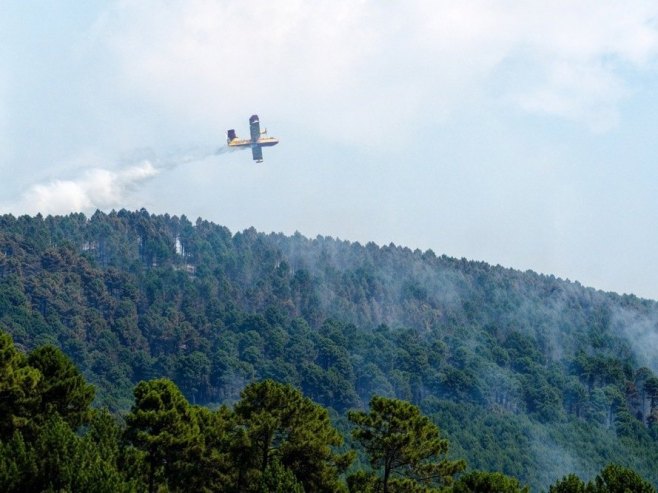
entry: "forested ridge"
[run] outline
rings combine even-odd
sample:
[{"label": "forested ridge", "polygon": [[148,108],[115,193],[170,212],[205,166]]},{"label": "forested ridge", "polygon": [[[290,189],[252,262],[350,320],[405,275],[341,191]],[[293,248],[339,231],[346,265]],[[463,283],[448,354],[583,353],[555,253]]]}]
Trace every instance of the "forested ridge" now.
[{"label": "forested ridge", "polygon": [[[409,402],[436,423],[450,443],[450,460],[465,459],[471,469],[503,472],[540,491],[570,472],[590,480],[610,462],[631,468],[658,485],[658,390],[656,341],[658,314],[657,302],[597,291],[569,281],[395,246],[364,245],[330,238],[261,234],[252,229],[237,233],[204,220],[124,211],[57,217],[0,216],[0,329],[11,335],[18,351],[28,354],[44,347],[60,347],[96,390],[95,406],[123,416],[135,406],[138,386],[167,377],[193,408],[240,405],[246,387],[268,380],[284,383],[327,410],[349,447],[356,445],[348,412],[369,409],[373,396]],[[370,463],[363,449],[351,469]]]}]

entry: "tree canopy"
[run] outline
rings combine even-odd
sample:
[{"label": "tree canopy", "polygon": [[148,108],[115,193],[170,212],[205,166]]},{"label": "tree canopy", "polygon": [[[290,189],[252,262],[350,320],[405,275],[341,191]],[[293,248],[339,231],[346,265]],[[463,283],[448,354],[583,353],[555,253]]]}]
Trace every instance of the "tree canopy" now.
[{"label": "tree canopy", "polygon": [[[211,422],[234,430],[227,435],[235,446],[250,438],[232,423],[236,416],[208,417],[195,406],[233,406],[249,383],[270,380],[290,385],[327,410],[349,445],[351,438],[346,412],[366,409],[373,395],[410,402],[440,427],[453,452],[479,471],[500,471],[537,490],[545,490],[567,469],[555,456],[571,457],[578,477],[593,478],[607,461],[629,466],[653,483],[658,483],[658,394],[656,390],[658,358],[650,343],[658,320],[658,302],[601,292],[567,280],[397,246],[354,243],[333,238],[260,233],[252,228],[237,233],[202,219],[122,210],[91,215],[0,217],[0,329],[12,336],[17,346],[5,352],[6,342],[0,341],[0,412],[13,418],[2,423],[0,439],[9,440],[17,430],[29,441],[48,420],[44,401],[73,429],[91,419],[83,411],[93,384],[95,405],[120,415],[131,411],[138,382],[165,378],[175,384],[191,407],[199,428]],[[191,446],[198,460],[216,472],[215,482],[226,475],[227,454],[205,453],[207,441],[203,432]],[[78,370],[67,384],[53,385],[52,374],[69,372],[53,349],[65,354]],[[27,360],[39,348],[43,372]],[[43,401],[43,392],[62,393],[62,399]],[[56,365],[47,377],[49,359]],[[135,454],[146,453],[133,445]]]},{"label": "tree canopy", "polygon": [[[20,426],[15,426],[15,414],[0,414],[0,425],[13,434],[0,438],[0,487],[9,493],[52,491],[147,492],[300,493],[304,492],[397,493],[528,493],[517,478],[501,473],[466,469],[466,462],[448,458],[449,441],[442,437],[436,424],[409,401],[373,396],[369,411],[350,411],[353,439],[364,448],[372,467],[355,462],[357,443],[345,445],[326,408],[313,402],[294,386],[270,380],[252,382],[244,387],[236,404],[212,409],[191,404],[172,381],[160,378],[140,382],[134,389],[133,405],[123,421],[106,410],[90,407],[89,386],[67,357],[49,346],[40,347],[24,358],[9,338],[2,337],[5,352],[19,369],[35,375],[35,384],[29,388],[31,406],[21,407],[26,394],[19,392],[4,395],[6,409],[22,409]],[[574,473],[550,485],[550,493],[655,493],[656,489],[633,469],[611,463],[587,484]],[[31,361],[41,369],[28,366]]]},{"label": "tree canopy", "polygon": [[370,400],[370,412],[356,411],[348,412],[348,418],[356,426],[351,435],[360,442],[366,451],[373,469],[380,472],[383,493],[388,493],[392,475],[398,476],[422,484],[442,486],[451,484],[453,476],[465,468],[465,462],[446,459],[448,448],[448,440],[441,437],[438,427],[415,406],[410,403],[399,400],[375,396]]}]

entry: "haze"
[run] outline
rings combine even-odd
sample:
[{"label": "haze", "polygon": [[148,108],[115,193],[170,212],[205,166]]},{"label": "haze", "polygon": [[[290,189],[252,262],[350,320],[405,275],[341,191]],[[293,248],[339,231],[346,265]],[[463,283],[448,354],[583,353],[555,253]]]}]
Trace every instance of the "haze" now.
[{"label": "haze", "polygon": [[[658,4],[654,1],[511,2],[501,1],[302,1],[142,0],[71,2],[22,2],[11,0],[0,4],[0,211],[15,214],[61,214],[125,208],[206,218],[237,231],[254,225],[258,230],[333,236],[356,241],[395,244],[560,276],[598,288],[658,299],[656,137],[658,97]],[[216,153],[225,143],[225,129],[235,128],[240,137],[248,134],[248,118],[253,112],[282,144],[265,150],[265,163],[254,165],[249,152]]]}]

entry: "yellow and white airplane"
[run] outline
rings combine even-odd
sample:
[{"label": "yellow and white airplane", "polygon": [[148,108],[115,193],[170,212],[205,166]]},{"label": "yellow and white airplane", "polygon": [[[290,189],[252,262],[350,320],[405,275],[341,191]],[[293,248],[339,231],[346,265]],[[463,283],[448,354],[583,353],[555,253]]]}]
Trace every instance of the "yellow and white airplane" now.
[{"label": "yellow and white airplane", "polygon": [[263,161],[262,147],[273,146],[280,142],[277,138],[267,136],[267,130],[260,131],[260,125],[258,115],[252,115],[249,120],[250,126],[250,139],[239,139],[236,134],[234,129],[227,130],[227,143],[229,148],[243,148],[250,147],[252,151],[253,160],[259,163]]}]

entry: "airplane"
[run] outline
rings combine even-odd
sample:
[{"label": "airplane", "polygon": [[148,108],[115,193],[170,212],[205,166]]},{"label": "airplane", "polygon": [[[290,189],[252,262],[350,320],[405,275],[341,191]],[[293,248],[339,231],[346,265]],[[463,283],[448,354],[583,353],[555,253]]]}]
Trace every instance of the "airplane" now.
[{"label": "airplane", "polygon": [[250,130],[250,139],[239,139],[236,134],[234,129],[227,130],[227,143],[229,148],[242,148],[251,147],[253,160],[259,163],[263,162],[263,158],[262,147],[273,146],[280,142],[277,138],[267,136],[267,130],[260,131],[259,117],[257,115],[253,115],[249,118]]}]

